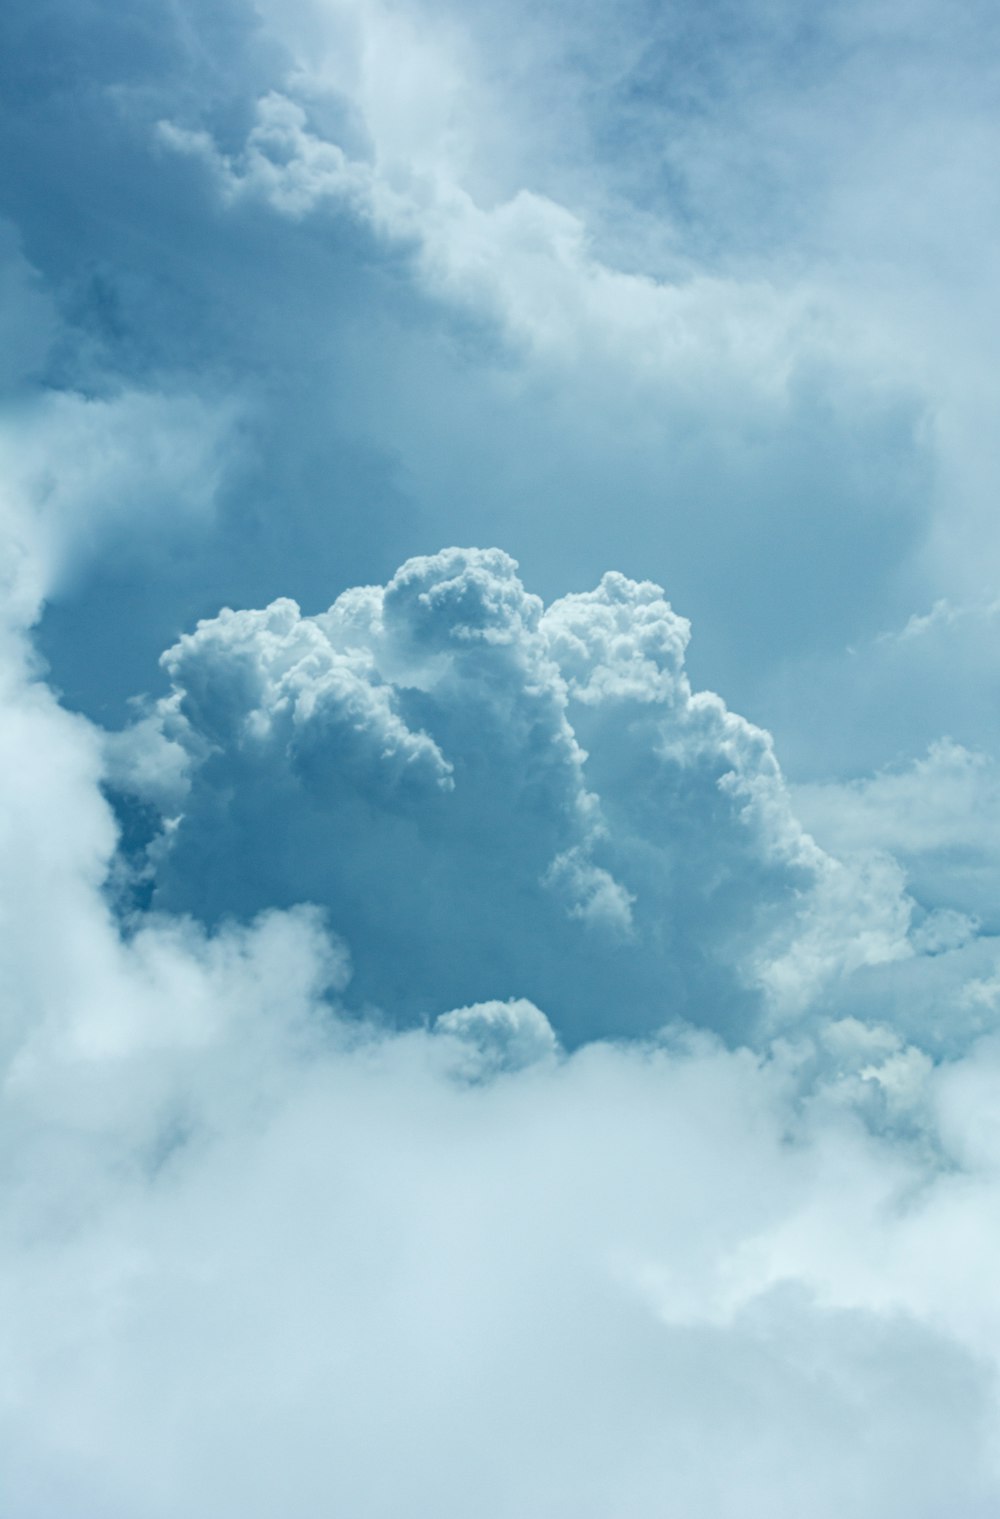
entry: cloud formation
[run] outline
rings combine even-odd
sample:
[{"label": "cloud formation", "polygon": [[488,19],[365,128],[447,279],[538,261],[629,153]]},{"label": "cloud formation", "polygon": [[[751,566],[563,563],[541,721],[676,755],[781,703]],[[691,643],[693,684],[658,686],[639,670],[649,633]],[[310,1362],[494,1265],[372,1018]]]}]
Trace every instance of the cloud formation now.
[{"label": "cloud formation", "polygon": [[[795,821],[770,738],[709,693],[692,691],[683,663],[690,630],[655,585],[608,573],[595,591],[544,603],[524,589],[513,561],[499,550],[451,550],[407,562],[385,586],[345,591],[325,613],[307,618],[287,599],[259,612],[224,612],[183,637],[162,659],[173,690],[110,747],[121,794],[158,804],[170,831],[153,831],[153,904],[214,919],[305,899],[322,904],[353,947],[356,994],[410,1018],[443,1012],[448,1005],[524,996],[542,1006],[572,1042],[602,1032],[649,1031],[678,1016],[746,1035],[760,1022],[799,1016],[829,978],[913,953],[907,937],[910,907],[891,859],[872,857],[850,868],[821,851]],[[150,865],[141,851],[136,866],[145,881]]]},{"label": "cloud formation", "polygon": [[733,6],[495,7],[422,0],[223,0],[211,6],[58,1],[0,13],[0,898],[0,1506],[6,1519],[271,1519],[272,1515],[737,1519],[993,1519],[1000,1505],[996,1289],[1000,976],[996,906],[995,525],[995,17],[977,0],[942,19],[921,3]]}]

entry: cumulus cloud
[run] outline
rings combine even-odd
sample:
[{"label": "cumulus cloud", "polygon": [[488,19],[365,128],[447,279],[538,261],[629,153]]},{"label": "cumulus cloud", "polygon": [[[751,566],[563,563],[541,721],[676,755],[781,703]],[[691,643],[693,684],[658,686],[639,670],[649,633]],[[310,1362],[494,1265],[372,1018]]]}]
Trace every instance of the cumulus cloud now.
[{"label": "cumulus cloud", "polygon": [[460,1041],[470,1070],[489,1074],[497,1070],[518,1070],[557,1055],[559,1045],[552,1026],[542,1012],[525,999],[512,999],[506,1003],[494,1002],[474,1005],[442,1014],[433,1025],[437,1032]]},{"label": "cumulus cloud", "polygon": [[[678,1015],[745,1033],[761,1018],[798,1016],[830,977],[909,955],[909,902],[891,860],[846,866],[819,849],[794,817],[769,736],[705,692],[693,692],[683,665],[689,628],[654,585],[607,574],[596,591],[544,604],[522,586],[513,561],[500,551],[453,550],[407,562],[385,586],[347,591],[324,613],[308,618],[286,599],[261,612],[224,612],[185,636],[163,658],[173,691],[137,724],[132,765],[127,731],[113,741],[120,790],[161,805],[172,831],[155,835],[154,904],[211,917],[306,899],[322,902],[352,944],[358,995],[412,1017],[440,1013],[449,1002],[530,996],[571,1040],[600,1031],[651,1029]],[[171,776],[178,790],[164,807]]]}]

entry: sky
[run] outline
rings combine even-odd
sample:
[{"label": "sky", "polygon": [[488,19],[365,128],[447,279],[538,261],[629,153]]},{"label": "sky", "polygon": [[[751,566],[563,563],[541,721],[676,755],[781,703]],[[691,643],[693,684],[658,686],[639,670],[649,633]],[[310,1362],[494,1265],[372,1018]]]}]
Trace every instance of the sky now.
[{"label": "sky", "polygon": [[0,1501],[5,1519],[400,1519],[842,1519],[992,1519],[1000,1510],[1000,678],[1000,376],[1000,16],[983,0],[743,0],[507,1],[441,0],[13,0],[0,19]]}]

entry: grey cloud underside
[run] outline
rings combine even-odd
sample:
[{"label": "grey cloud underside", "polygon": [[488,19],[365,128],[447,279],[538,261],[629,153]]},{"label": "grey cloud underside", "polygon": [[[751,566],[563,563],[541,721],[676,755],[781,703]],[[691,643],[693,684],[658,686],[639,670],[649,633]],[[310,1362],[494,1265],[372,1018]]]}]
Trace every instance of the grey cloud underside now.
[{"label": "grey cloud underside", "polygon": [[741,1038],[801,1013],[821,986],[861,966],[908,957],[911,904],[889,859],[848,867],[822,852],[796,823],[769,737],[708,693],[693,693],[683,667],[689,629],[655,586],[609,572],[594,592],[567,596],[547,606],[523,588],[511,558],[497,550],[453,550],[407,562],[385,586],[347,591],[323,614],[307,618],[287,599],[260,611],[225,611],[184,637],[162,657],[173,691],[107,746],[112,792],[132,827],[132,874],[145,906],[217,920],[302,901],[320,904],[353,954],[353,1000],[404,1022],[492,998],[525,997],[542,1007],[570,1043],[602,1033],[635,1034],[683,1017]]}]

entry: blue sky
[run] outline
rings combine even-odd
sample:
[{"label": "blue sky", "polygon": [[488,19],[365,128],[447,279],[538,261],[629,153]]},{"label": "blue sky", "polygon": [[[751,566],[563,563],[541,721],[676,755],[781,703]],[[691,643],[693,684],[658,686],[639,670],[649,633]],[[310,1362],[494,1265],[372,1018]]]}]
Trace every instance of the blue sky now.
[{"label": "blue sky", "polygon": [[994,1515],[1000,1499],[996,1240],[1000,1039],[997,413],[999,22],[986,4],[911,0],[591,5],[355,0],[69,3],[9,6],[0,22],[0,768],[4,793],[0,886],[4,1359],[0,1468],[11,1519],[432,1513],[546,1519]]}]

